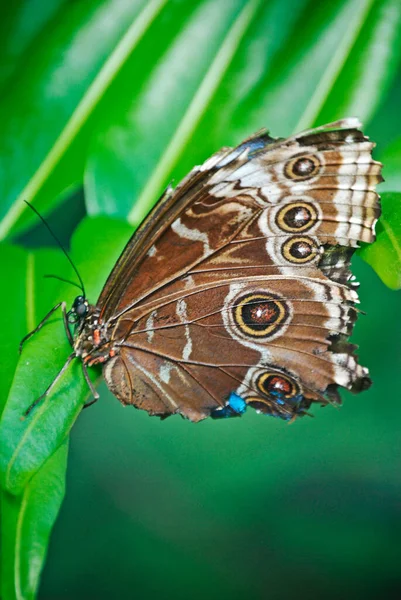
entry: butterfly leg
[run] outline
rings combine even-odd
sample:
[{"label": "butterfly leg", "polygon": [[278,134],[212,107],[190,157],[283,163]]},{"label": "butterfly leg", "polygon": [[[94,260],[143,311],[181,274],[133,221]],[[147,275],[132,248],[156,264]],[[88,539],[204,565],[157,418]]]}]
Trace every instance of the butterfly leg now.
[{"label": "butterfly leg", "polygon": [[70,354],[62,368],[48,387],[43,394],[42,394],[33,402],[23,414],[23,417],[27,417],[42,399],[46,397],[67,369],[72,361],[76,356],[75,352]]},{"label": "butterfly leg", "polygon": [[68,316],[65,302],[62,302],[61,305],[63,320],[65,331],[69,342],[72,348],[73,346],[74,348],[74,342],[69,325],[68,318]]},{"label": "butterfly leg", "polygon": [[64,325],[67,337],[69,342],[72,347],[73,345],[73,338],[68,324],[68,320],[66,307],[66,303],[64,301],[59,303],[52,308],[37,326],[37,327],[26,335],[21,341],[19,347],[19,352],[21,354],[24,343],[40,330],[55,311],[61,306],[63,318]]},{"label": "butterfly leg", "polygon": [[86,408],[96,403],[99,398],[99,394],[98,393],[94,387],[92,382],[89,376],[87,368],[85,362],[82,362],[82,367],[84,376],[88,386],[93,396],[93,400],[84,404],[83,408]]},{"label": "butterfly leg", "polygon": [[30,332],[25,336],[23,338],[20,343],[19,348],[19,353],[21,353],[22,352],[23,344],[42,328],[43,326],[46,322],[57,309],[64,304],[66,303],[60,302],[52,308],[37,326],[37,327]]}]

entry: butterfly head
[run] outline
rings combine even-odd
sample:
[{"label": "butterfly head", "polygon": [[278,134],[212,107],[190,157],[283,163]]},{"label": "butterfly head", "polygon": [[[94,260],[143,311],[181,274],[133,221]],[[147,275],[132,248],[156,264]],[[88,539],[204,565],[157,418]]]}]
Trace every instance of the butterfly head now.
[{"label": "butterfly head", "polygon": [[67,314],[69,324],[79,324],[85,319],[88,314],[89,310],[89,304],[87,300],[83,295],[78,295],[75,299],[69,312]]}]

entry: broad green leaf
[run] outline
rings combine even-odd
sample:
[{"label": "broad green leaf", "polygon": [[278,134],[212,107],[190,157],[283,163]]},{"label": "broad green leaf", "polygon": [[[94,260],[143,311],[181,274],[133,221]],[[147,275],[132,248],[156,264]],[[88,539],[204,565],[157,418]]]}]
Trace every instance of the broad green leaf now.
[{"label": "broad green leaf", "polygon": [[393,193],[385,193],[381,195],[382,214],[376,226],[376,234],[377,238],[374,244],[363,246],[357,253],[369,264],[370,264],[385,284],[391,289],[401,289],[401,193]]},{"label": "broad green leaf", "polygon": [[15,369],[19,358],[18,347],[20,341],[32,324],[31,315],[26,312],[26,298],[31,292],[29,275],[31,266],[29,253],[21,248],[11,246],[4,244],[0,248],[1,279],[6,283],[0,296],[0,313],[2,317],[2,332],[0,338],[0,353],[1,357],[0,366],[0,416],[3,409],[14,374]]},{"label": "broad green leaf", "polygon": [[83,156],[83,143],[69,154],[69,160],[60,168],[60,162],[94,111],[109,85],[138,41],[167,0],[135,0],[128,2],[121,0],[89,0],[85,2],[66,3],[58,12],[53,26],[45,29],[25,60],[0,103],[0,112],[5,115],[0,142],[0,165],[2,174],[0,238],[4,238],[27,208],[23,201],[38,199],[40,207],[48,206],[49,200],[82,180]]},{"label": "broad green leaf", "polygon": [[[61,379],[52,393],[47,396],[26,419],[21,420],[21,416],[34,400],[41,395],[62,367],[71,352],[60,316],[55,315],[24,347],[16,372],[10,394],[0,422],[0,482],[7,491],[19,494],[33,475],[62,443],[80,412],[88,392],[79,361],[74,361]],[[113,265],[131,233],[130,228],[125,224],[105,218],[84,220],[72,239],[72,255],[84,279],[88,300],[94,303]],[[41,319],[54,304],[64,299],[70,305],[76,293],[73,287],[51,281],[54,293],[45,295],[46,309],[44,309],[44,291],[43,274],[49,272],[72,276],[66,267],[66,260],[60,251],[39,251],[32,254],[32,269],[31,295],[28,299],[28,309],[36,299],[41,297]]]},{"label": "broad green leaf", "polygon": [[4,4],[2,8],[2,18],[0,22],[0,88],[5,89],[11,77],[15,75],[17,71],[20,67],[25,53],[28,53],[28,48],[37,41],[44,29],[52,21],[57,19],[57,14],[60,8],[67,0],[54,0],[50,2],[43,3],[42,0],[20,0],[15,2]]},{"label": "broad green leaf", "polygon": [[401,3],[397,0],[369,0],[365,2],[356,2],[355,7],[360,6],[360,11],[354,26],[354,33],[349,32],[348,45],[345,52],[339,48],[333,57],[333,61],[336,65],[329,86],[324,82],[319,85],[311,100],[309,108],[309,118],[304,119],[302,124],[321,123],[346,116],[357,116],[366,125],[372,117],[380,102],[385,96],[400,64],[401,54],[401,46],[399,42],[401,34]]},{"label": "broad green leaf", "polygon": [[[136,225],[144,216],[161,191],[161,186],[169,176],[172,168],[188,142],[200,118],[206,109],[247,30],[251,25],[260,4],[259,0],[235,0],[229,3],[217,3],[213,0],[201,3],[189,16],[175,36],[170,36],[170,42],[161,58],[154,66],[138,97],[134,95],[113,102],[113,112],[104,115],[104,123],[90,150],[85,178],[87,204],[90,214],[105,213],[126,216],[136,201],[129,220]],[[123,75],[130,80],[136,76],[136,58],[127,65]],[[207,35],[204,24],[208,22]],[[158,37],[158,31],[153,31],[154,36]],[[115,184],[121,182],[116,189]]]},{"label": "broad green leaf", "polygon": [[15,496],[7,492],[1,492],[1,553],[0,557],[1,567],[1,585],[0,589],[1,597],[8,600],[31,600],[35,599],[40,575],[46,556],[48,543],[51,531],[58,514],[65,492],[65,474],[67,463],[68,445],[67,440],[48,460],[25,487],[20,496]]},{"label": "broad green leaf", "polygon": [[[56,517],[63,496],[66,465],[67,448],[63,447],[42,467],[34,478],[23,491],[21,496],[15,497],[4,491],[0,492],[0,595],[5,598],[34,598],[39,575],[45,557],[48,538]],[[19,357],[18,350],[19,343],[26,331],[35,327],[37,307],[39,312],[45,303],[40,297],[35,297],[35,262],[33,254],[17,247],[2,245],[0,251],[1,276],[6,285],[0,297],[0,311],[3,316],[2,323],[2,335],[0,339],[0,353],[2,357],[0,365],[0,415],[3,408]],[[54,286],[54,282],[49,282],[49,290]]]},{"label": "broad green leaf", "polygon": [[315,120],[341,72],[348,57],[374,4],[374,0],[351,0],[349,1],[317,4],[310,1],[297,21],[297,43],[294,48],[292,37],[281,51],[267,76],[269,80],[265,79],[259,82],[260,101],[263,97],[263,103],[258,104],[261,108],[259,114],[264,113],[275,134],[288,133],[311,126]]},{"label": "broad green leaf", "polygon": [[[274,135],[286,135],[314,124],[322,124],[339,117],[352,116],[348,111],[356,111],[356,115],[367,118],[367,108],[371,112],[386,90],[373,84],[367,86],[365,79],[370,65],[364,54],[378,54],[382,62],[380,72],[382,77],[394,78],[394,65],[399,59],[400,50],[396,35],[400,33],[400,7],[392,1],[392,14],[388,15],[389,2],[351,0],[326,3],[292,3],[286,7],[284,3],[277,3],[286,15],[269,14],[270,4],[265,7],[266,20],[265,29],[274,26],[276,17],[277,26],[272,37],[277,41],[268,47],[263,68],[259,64],[259,78],[244,78],[252,85],[241,86],[247,66],[243,59],[243,52],[240,52],[231,72],[227,74],[229,91],[224,101],[223,92],[215,99],[219,104],[223,101],[225,105],[222,111],[224,127],[233,121],[236,125],[236,139],[228,142],[235,141],[262,126],[269,127]],[[389,30],[389,35],[380,40],[380,53],[376,52],[377,40],[383,32],[384,24]],[[361,86],[363,90],[363,102],[350,102]],[[355,63],[360,65],[358,73],[349,73],[349,66]],[[341,111],[336,110],[341,96]],[[378,22],[378,13],[383,14]],[[215,122],[219,118],[216,112]]]}]

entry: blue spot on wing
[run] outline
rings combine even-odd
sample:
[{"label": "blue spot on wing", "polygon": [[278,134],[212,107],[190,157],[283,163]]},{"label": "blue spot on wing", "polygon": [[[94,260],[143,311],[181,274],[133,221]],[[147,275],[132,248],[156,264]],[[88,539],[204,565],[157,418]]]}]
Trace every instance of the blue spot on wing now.
[{"label": "blue spot on wing", "polygon": [[245,400],[241,398],[241,397],[234,393],[231,393],[228,401],[228,405],[237,413],[239,414],[243,414],[246,410],[247,405],[246,404]]},{"label": "blue spot on wing", "polygon": [[232,391],[225,407],[216,409],[211,412],[211,417],[215,419],[222,418],[227,418],[241,416],[246,411],[247,405],[245,401],[239,396]]}]

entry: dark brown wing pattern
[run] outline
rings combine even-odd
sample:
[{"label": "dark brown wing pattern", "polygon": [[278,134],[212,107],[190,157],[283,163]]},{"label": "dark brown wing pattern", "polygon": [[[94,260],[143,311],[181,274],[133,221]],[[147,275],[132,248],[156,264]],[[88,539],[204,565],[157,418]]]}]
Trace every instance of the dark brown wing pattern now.
[{"label": "dark brown wing pattern", "polygon": [[369,386],[368,371],[357,363],[353,345],[348,342],[356,316],[358,298],[349,266],[351,255],[360,242],[374,241],[374,227],[380,212],[376,186],[381,180],[381,164],[371,159],[373,144],[359,131],[356,119],[347,119],[285,139],[274,140],[264,133],[253,136],[234,149],[223,149],[189,174],[174,191],[169,190],[130,241],[109,278],[98,301],[101,321],[115,353],[104,365],[104,375],[109,388],[122,402],[161,416],[178,413],[194,421],[211,416],[236,416],[249,405],[263,413],[288,419],[304,414],[312,402],[339,403],[338,385],[357,392]]}]

